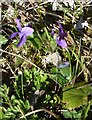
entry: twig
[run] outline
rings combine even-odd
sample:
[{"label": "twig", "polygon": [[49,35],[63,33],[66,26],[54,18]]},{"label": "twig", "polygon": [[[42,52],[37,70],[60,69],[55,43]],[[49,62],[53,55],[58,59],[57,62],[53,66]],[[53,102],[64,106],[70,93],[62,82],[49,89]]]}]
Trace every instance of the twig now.
[{"label": "twig", "polygon": [[15,74],[10,65],[9,64],[8,62],[7,64],[12,74],[15,75]]},{"label": "twig", "polygon": [[19,55],[17,55],[13,53],[8,52],[4,50],[0,49],[1,52],[6,53],[13,56],[20,58],[24,60],[29,63],[35,67],[39,69],[42,69],[30,61],[23,57]]},{"label": "twig", "polygon": [[[25,118],[26,117],[35,113],[43,111],[48,113],[52,115],[54,117],[59,120],[58,116],[56,116],[56,114],[46,109],[40,109],[33,111],[26,114],[25,113]],[[24,116],[22,116],[17,120],[19,120],[23,118],[24,118]]]},{"label": "twig", "polygon": [[17,106],[24,119],[27,120],[26,117],[19,106],[20,105]]},{"label": "twig", "polygon": [[[37,8],[39,7],[40,8],[42,6],[43,7],[43,5],[47,4],[47,3],[49,3],[49,1],[45,1],[45,2],[39,4],[39,6],[38,5],[33,6],[32,7],[25,10],[31,10],[31,9],[34,9],[34,7]],[[39,7],[39,6],[41,6]],[[32,3],[31,3],[32,4]],[[27,7],[26,8],[27,8]]]}]

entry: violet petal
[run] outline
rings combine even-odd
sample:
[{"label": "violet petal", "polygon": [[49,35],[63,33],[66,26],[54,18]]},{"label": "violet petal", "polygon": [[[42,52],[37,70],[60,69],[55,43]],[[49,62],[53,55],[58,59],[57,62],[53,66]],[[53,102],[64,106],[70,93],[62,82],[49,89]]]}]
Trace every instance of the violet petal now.
[{"label": "violet petal", "polygon": [[17,37],[15,36],[19,33],[17,32],[13,32],[15,33],[11,34],[10,38],[13,39],[11,38]]},{"label": "violet petal", "polygon": [[59,29],[59,33],[60,39],[64,39],[64,37],[67,37],[67,33],[63,30],[62,26],[58,21],[58,24],[60,28]]},{"label": "violet petal", "polygon": [[69,62],[65,62],[60,64],[56,67],[61,68],[65,68],[69,66],[70,65]]},{"label": "violet petal", "polygon": [[34,29],[29,27],[24,27],[23,29],[22,27],[21,33],[22,33],[27,36],[33,35],[32,34],[34,31]]},{"label": "violet petal", "polygon": [[17,43],[17,47],[21,47],[26,41],[26,36],[22,36],[18,44]]},{"label": "violet petal", "polygon": [[19,31],[23,30],[22,29],[19,19],[16,19],[17,26]]},{"label": "violet petal", "polygon": [[65,40],[63,39],[60,40],[56,39],[57,44],[63,48],[67,48],[67,44]]},{"label": "violet petal", "polygon": [[62,26],[58,21],[58,24],[60,28],[60,32],[63,33],[64,33]]}]

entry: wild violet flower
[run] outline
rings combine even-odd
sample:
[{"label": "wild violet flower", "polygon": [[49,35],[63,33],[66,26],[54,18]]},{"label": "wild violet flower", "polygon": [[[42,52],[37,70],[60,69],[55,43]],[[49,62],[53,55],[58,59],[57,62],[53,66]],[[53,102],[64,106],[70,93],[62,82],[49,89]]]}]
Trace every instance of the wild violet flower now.
[{"label": "wild violet flower", "polygon": [[69,66],[71,64],[68,62],[64,62],[60,64],[56,67],[59,68],[65,68]]},{"label": "wild violet flower", "polygon": [[[67,37],[67,32],[66,34],[62,27],[62,26],[58,21],[59,29],[59,33],[57,37],[56,36],[56,40],[57,44],[63,48],[67,48],[67,44],[64,38],[65,37]],[[54,33],[52,28],[52,34],[51,32],[52,36]]]},{"label": "wild violet flower", "polygon": [[18,42],[17,47],[20,47],[21,46],[26,42],[27,36],[31,36],[33,34],[34,30],[34,29],[27,26],[28,27],[24,27],[22,28],[20,23],[19,20],[20,19],[16,19],[17,26],[18,28],[18,32],[14,32],[10,37],[11,39],[15,37],[17,36],[15,35],[19,35],[20,39],[19,44]]},{"label": "wild violet flower", "polygon": [[65,37],[67,37],[67,35],[63,29],[61,24],[58,22],[59,28],[59,33],[56,39],[57,44],[63,48],[67,48],[67,44],[64,38]]}]

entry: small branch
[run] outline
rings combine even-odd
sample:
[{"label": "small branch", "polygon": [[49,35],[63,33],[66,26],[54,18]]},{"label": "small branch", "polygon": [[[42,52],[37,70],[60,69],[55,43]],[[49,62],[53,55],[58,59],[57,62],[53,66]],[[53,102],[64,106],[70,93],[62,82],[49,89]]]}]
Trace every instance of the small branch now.
[{"label": "small branch", "polygon": [[27,120],[26,117],[19,106],[20,105],[17,106],[24,119]]},{"label": "small branch", "polygon": [[[56,116],[56,114],[46,109],[39,109],[34,111],[33,111],[26,114],[25,113],[25,118],[26,117],[35,113],[43,111],[48,113],[49,114],[50,114],[58,120],[59,120],[58,116]],[[22,116],[18,119],[17,120],[23,119],[21,118],[24,118],[24,116]]]},{"label": "small branch", "polygon": [[36,65],[30,61],[23,57],[19,55],[17,55],[13,53],[8,52],[4,50],[0,49],[1,52],[6,53],[13,56],[20,58],[29,63],[35,67],[39,69],[42,69],[40,68]]}]

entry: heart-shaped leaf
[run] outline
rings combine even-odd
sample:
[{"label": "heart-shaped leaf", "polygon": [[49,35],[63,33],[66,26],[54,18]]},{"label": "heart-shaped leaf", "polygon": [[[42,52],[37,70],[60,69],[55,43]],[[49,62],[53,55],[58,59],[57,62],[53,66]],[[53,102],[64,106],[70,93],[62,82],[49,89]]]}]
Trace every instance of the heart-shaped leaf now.
[{"label": "heart-shaped leaf", "polygon": [[70,85],[63,89],[63,102],[65,103],[65,107],[69,109],[74,109],[83,105],[86,105],[87,103],[87,97],[90,93],[91,95],[92,90],[92,86],[86,85],[83,81],[82,83],[77,83],[76,86],[75,84],[73,88],[71,85]]}]

